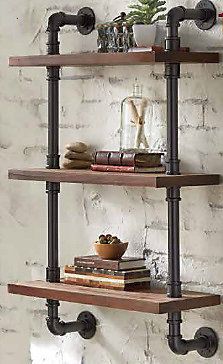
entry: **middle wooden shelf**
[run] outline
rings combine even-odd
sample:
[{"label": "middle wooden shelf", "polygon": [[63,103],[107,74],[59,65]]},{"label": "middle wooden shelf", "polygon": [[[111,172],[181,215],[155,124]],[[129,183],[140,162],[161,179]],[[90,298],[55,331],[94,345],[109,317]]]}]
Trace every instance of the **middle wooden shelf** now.
[{"label": "middle wooden shelf", "polygon": [[40,181],[72,183],[77,183],[120,186],[141,187],[165,188],[177,186],[183,187],[186,186],[194,186],[217,185],[220,183],[220,175],[216,174],[185,174],[175,175],[159,174],[137,173],[124,173],[102,172],[95,172],[88,170],[78,170],[50,169],[42,168],[40,169],[15,169],[9,170],[9,179],[33,181]]}]

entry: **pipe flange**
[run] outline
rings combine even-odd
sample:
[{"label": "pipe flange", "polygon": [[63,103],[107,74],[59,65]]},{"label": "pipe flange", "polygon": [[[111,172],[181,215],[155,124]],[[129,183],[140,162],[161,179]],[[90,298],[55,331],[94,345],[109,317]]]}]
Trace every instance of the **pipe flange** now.
[{"label": "pipe flange", "polygon": [[94,316],[94,315],[87,311],[83,311],[85,312],[80,313],[77,319],[77,321],[82,322],[80,323],[84,324],[84,329],[80,331],[79,332],[80,336],[85,339],[90,339],[95,335],[96,331],[97,322],[95,317]]},{"label": "pipe flange", "polygon": [[210,11],[209,16],[204,20],[195,20],[195,23],[199,29],[204,30],[208,30],[212,28],[216,23],[217,16],[217,12],[216,8],[213,3],[209,0],[202,0],[197,4],[196,9],[202,10],[201,9],[207,10],[206,9]]},{"label": "pipe flange", "polygon": [[194,337],[196,339],[198,339],[203,337],[207,342],[207,347],[203,349],[198,349],[197,351],[199,354],[200,355],[205,358],[210,358],[214,356],[217,351],[218,347],[218,337],[214,330],[210,328],[206,327],[201,327],[203,328],[198,329]]},{"label": "pipe flange", "polygon": [[83,35],[87,35],[91,33],[94,30],[95,26],[96,19],[95,18],[95,14],[93,10],[91,8],[87,7],[84,7],[80,9],[77,14],[79,16],[84,16],[84,17],[86,20],[83,25],[77,25],[77,28],[79,32]]}]

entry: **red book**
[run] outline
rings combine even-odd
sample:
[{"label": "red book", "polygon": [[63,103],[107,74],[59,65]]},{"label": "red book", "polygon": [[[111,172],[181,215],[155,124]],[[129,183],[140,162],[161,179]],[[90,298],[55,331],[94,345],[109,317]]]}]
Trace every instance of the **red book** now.
[{"label": "red book", "polygon": [[144,168],[138,167],[123,166],[103,165],[93,164],[91,165],[91,169],[92,171],[105,172],[109,172],[128,173],[165,173],[166,169],[165,170],[165,166],[153,167]]}]

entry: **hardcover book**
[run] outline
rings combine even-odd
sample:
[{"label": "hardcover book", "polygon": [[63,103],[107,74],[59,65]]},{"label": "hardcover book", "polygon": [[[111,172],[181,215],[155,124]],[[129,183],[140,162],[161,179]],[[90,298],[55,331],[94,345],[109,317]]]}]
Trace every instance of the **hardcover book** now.
[{"label": "hardcover book", "polygon": [[116,276],[115,280],[114,277],[102,277],[90,276],[78,274],[71,274],[67,273],[63,276],[65,280],[69,280],[80,281],[84,283],[87,282],[98,282],[102,284],[120,285],[123,286],[136,283],[148,282],[150,281],[150,277],[149,276],[137,278],[129,279],[124,280],[123,278],[119,279]]},{"label": "hardcover book", "polygon": [[112,151],[99,151],[95,153],[94,164],[103,165],[121,166],[138,167],[156,167],[162,165],[161,160],[163,153],[147,153],[149,152],[142,153],[138,153],[130,151],[129,152],[125,151],[126,152]]},{"label": "hardcover book", "polygon": [[91,166],[91,170],[97,172],[105,172],[124,173],[165,173],[166,169],[165,166],[149,167],[136,167],[120,166],[108,165],[104,165],[92,164]]},{"label": "hardcover book", "polygon": [[128,270],[138,268],[145,268],[145,260],[144,258],[124,257],[122,259],[118,260],[109,260],[101,259],[99,256],[95,255],[92,255],[88,256],[74,257],[74,265],[78,267],[98,268],[105,269],[115,270],[117,271],[124,270]]},{"label": "hardcover book", "polygon": [[121,280],[126,281],[130,279],[140,278],[145,277],[149,277],[150,275],[150,270],[146,268],[119,271],[115,270],[102,269],[92,268],[69,266],[65,266],[64,273],[65,277],[69,277],[71,278],[76,274],[82,275],[83,277],[87,276],[96,277],[109,278]]},{"label": "hardcover book", "polygon": [[69,284],[98,288],[103,288],[115,290],[128,291],[132,291],[142,289],[147,289],[147,291],[150,287],[150,283],[149,281],[143,282],[138,282],[131,284],[114,284],[111,282],[90,281],[79,279],[66,278],[62,280],[62,283]]}]

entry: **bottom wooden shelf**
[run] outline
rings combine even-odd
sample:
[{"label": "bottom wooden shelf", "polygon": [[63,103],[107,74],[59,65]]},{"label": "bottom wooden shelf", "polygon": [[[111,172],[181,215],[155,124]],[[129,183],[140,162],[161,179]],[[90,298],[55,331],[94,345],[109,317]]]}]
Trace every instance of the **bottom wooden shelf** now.
[{"label": "bottom wooden shelf", "polygon": [[191,292],[185,292],[182,298],[168,298],[165,292],[160,290],[143,290],[135,292],[124,292],[105,289],[84,287],[59,283],[50,283],[42,281],[34,281],[32,282],[9,284],[8,289],[9,293],[48,299],[93,305],[111,308],[150,313],[156,314],[160,314],[210,306],[220,305],[220,296],[203,293]]}]

